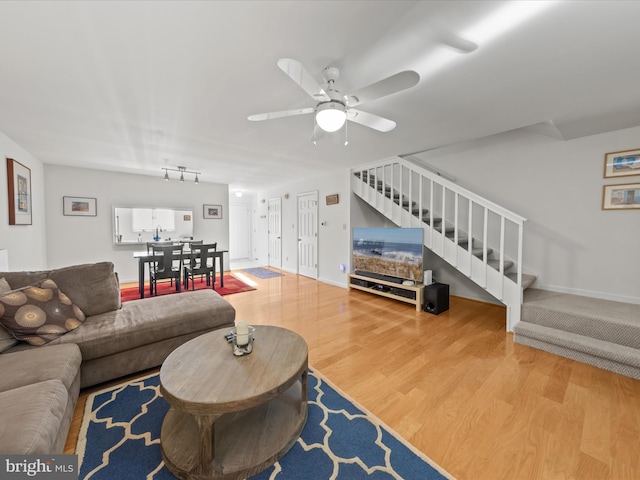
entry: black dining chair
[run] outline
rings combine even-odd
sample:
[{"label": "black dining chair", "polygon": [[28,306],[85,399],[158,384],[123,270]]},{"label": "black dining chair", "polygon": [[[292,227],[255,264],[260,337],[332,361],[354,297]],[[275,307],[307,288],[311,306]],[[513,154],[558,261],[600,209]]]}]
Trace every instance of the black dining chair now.
[{"label": "black dining chair", "polygon": [[170,244],[168,245],[151,245],[152,250],[153,260],[149,263],[150,267],[150,295],[157,295],[157,284],[158,280],[169,279],[172,285],[175,279],[176,285],[176,291],[181,292],[181,278],[183,267],[183,244],[174,245]]},{"label": "black dining chair", "polygon": [[215,284],[215,260],[211,254],[217,250],[217,242],[210,244],[192,244],[188,261],[184,266],[184,280],[185,288],[188,289],[189,283],[189,279],[191,279],[191,290],[195,289],[195,275],[206,276],[206,285],[214,288]]},{"label": "black dining chair", "polygon": [[[147,254],[152,256],[153,252],[153,246],[166,246],[173,245],[173,241],[160,241],[156,242],[146,242]],[[149,274],[149,278],[151,278],[152,271],[153,267],[154,269],[153,262],[149,262],[148,265]]]},{"label": "black dining chair", "polygon": [[180,240],[180,244],[181,243],[190,248],[192,244],[193,245],[201,245],[203,244],[203,240]]}]

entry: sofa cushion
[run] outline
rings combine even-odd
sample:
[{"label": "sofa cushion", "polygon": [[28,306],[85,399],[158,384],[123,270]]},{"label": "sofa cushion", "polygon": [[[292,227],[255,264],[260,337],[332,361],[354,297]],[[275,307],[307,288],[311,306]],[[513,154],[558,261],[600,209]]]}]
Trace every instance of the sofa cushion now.
[{"label": "sofa cushion", "polygon": [[[45,347],[25,351],[11,352],[0,355],[0,372],[4,372],[0,377],[0,392],[47,380],[56,379],[60,380],[67,390],[71,391],[75,379],[80,371],[82,359],[78,346],[74,344],[64,344],[66,345],[43,346]],[[12,373],[8,372],[19,372],[19,374]]]},{"label": "sofa cushion", "polygon": [[110,262],[100,262],[100,263],[71,266],[50,271],[49,276],[59,287],[63,291],[67,293],[73,302],[83,311],[86,316],[96,315],[120,308],[120,293],[118,281],[114,271],[114,265]]},{"label": "sofa cushion", "polygon": [[0,322],[17,340],[24,340],[33,345],[42,345],[80,326],[85,321],[85,315],[57,286],[53,280],[46,279],[33,286],[0,294]]},{"label": "sofa cushion", "polygon": [[0,272],[0,277],[4,277],[13,290],[33,285],[47,278],[49,271],[34,271],[32,272]]},{"label": "sofa cushion", "polygon": [[51,344],[76,343],[80,348],[84,361],[107,356],[174,337],[233,325],[236,310],[214,290],[199,290],[173,295],[160,296],[125,302],[121,309],[89,317],[82,327],[56,339]]},{"label": "sofa cushion", "polygon": [[0,422],[0,453],[5,454],[39,454],[62,453],[52,451],[65,421],[65,416],[68,404],[71,400],[65,387],[59,380],[48,380],[6,391],[0,393],[0,412],[2,412],[2,422]]},{"label": "sofa cushion", "polygon": [[12,334],[0,325],[0,353],[1,353],[11,348],[17,344],[18,340],[14,338]]}]

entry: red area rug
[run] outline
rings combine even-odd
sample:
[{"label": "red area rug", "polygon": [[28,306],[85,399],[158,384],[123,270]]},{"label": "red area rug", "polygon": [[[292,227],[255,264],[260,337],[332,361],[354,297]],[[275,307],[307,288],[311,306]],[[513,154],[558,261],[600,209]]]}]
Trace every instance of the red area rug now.
[{"label": "red area rug", "polygon": [[[231,274],[224,274],[224,287],[221,287],[219,277],[215,284],[215,291],[221,295],[226,295],[255,290],[255,288],[243,282]],[[124,302],[141,298],[139,297],[138,285],[129,287],[121,288],[121,301]],[[172,287],[168,281],[158,284],[158,295],[165,295],[177,293],[175,289],[175,283]],[[206,285],[206,279],[200,280],[196,278],[195,285],[195,289],[199,290],[212,287]],[[145,298],[149,298],[149,286],[145,284]],[[189,290],[192,287],[190,283]],[[185,291],[183,286],[182,291]]]}]

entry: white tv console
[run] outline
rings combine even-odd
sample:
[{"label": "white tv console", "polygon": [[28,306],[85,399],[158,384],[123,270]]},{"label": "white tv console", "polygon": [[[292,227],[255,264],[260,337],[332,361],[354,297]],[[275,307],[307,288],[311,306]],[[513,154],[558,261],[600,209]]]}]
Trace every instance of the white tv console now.
[{"label": "white tv console", "polygon": [[421,311],[423,305],[424,289],[424,284],[420,283],[413,285],[406,285],[351,273],[349,276],[349,290],[355,289],[397,300],[415,305],[417,311]]}]

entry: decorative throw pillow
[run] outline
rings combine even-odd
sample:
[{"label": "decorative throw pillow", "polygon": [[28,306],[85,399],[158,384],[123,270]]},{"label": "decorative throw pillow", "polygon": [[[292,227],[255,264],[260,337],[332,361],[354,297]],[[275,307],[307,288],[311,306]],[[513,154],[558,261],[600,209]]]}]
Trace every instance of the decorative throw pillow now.
[{"label": "decorative throw pillow", "polygon": [[8,292],[0,295],[0,322],[16,339],[26,341],[32,345],[43,345],[76,328],[84,322],[85,316],[81,309],[72,303],[70,299],[62,292],[58,288],[54,281],[50,279],[46,279],[35,285]]}]

